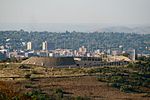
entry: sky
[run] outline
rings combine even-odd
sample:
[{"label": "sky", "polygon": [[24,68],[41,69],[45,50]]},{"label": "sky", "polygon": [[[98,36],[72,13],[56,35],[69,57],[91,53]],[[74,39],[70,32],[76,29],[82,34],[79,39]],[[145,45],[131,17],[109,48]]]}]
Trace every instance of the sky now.
[{"label": "sky", "polygon": [[150,0],[0,0],[0,23],[102,23],[121,24],[121,25],[128,24],[150,24]]}]

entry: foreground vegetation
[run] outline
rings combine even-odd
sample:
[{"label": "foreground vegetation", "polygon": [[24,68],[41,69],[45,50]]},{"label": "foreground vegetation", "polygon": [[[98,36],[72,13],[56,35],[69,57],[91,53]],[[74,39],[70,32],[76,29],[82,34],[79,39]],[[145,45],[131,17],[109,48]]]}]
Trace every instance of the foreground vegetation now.
[{"label": "foreground vegetation", "polygon": [[117,88],[121,91],[123,92],[134,93],[145,93],[149,94],[146,96],[150,96],[150,57],[148,58],[144,57],[140,57],[138,62],[132,63],[131,62],[128,66],[122,67],[116,67],[112,68],[108,67],[102,68],[98,68],[90,70],[90,74],[96,73],[100,75],[98,75],[98,80],[103,82],[107,82],[109,86],[111,86]]},{"label": "foreground vegetation", "polygon": [[[51,89],[47,92],[49,93],[44,92],[44,91],[39,89],[39,88],[34,87],[33,84],[29,83],[31,84],[26,84],[25,87],[27,89],[31,89],[28,91],[24,89],[25,90],[18,90],[22,88],[18,87],[18,88],[11,83],[10,82],[1,82],[0,80],[0,100],[89,100],[89,98],[85,97],[79,97],[81,96],[73,97],[64,95],[68,93],[66,92],[60,88]],[[10,85],[11,84],[11,87]]]},{"label": "foreground vegetation", "polygon": [[[1,63],[0,66],[0,100],[54,100],[89,100],[90,98],[97,97],[96,93],[97,89],[101,87],[97,84],[107,83],[105,88],[111,87],[115,88],[121,92],[126,93],[144,94],[141,96],[144,98],[149,98],[150,96],[150,57],[146,58],[147,57],[145,57],[138,58],[138,61],[125,66],[98,67],[84,68],[85,67],[79,68],[50,68],[31,65],[24,65],[17,63]],[[95,86],[95,90],[91,93],[88,89],[90,85],[88,84],[91,84],[91,89]],[[73,90],[80,88],[79,89],[76,93],[81,92],[81,94],[79,95],[74,95],[75,90],[74,92]],[[83,89],[87,89],[86,91],[88,91],[88,95],[82,95],[84,94]],[[94,77],[96,77],[97,81],[97,82],[93,81]],[[88,76],[89,81],[86,77],[86,76]],[[70,90],[66,90],[69,88],[70,86]],[[94,83],[88,83],[90,82],[90,81]],[[103,83],[97,83],[98,82],[102,82]],[[81,83],[78,81],[81,80]],[[73,92],[68,92],[68,91],[72,91]],[[93,97],[91,96],[94,95]]]}]

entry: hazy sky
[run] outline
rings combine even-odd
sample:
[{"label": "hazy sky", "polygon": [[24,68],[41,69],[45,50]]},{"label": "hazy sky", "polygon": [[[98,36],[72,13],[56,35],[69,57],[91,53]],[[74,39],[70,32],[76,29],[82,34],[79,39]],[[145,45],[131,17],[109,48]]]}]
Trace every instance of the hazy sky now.
[{"label": "hazy sky", "polygon": [[0,23],[103,23],[122,24],[150,24],[150,0],[0,0]]}]

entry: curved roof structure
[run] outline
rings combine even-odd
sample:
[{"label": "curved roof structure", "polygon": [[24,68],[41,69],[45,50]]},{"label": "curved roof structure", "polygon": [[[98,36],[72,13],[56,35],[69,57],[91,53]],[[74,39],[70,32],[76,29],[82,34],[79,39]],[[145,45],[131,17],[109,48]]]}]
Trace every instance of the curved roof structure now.
[{"label": "curved roof structure", "polygon": [[41,66],[51,67],[54,66],[58,66],[71,65],[75,65],[75,61],[74,61],[73,57],[32,57],[22,62],[22,64],[29,64]]}]

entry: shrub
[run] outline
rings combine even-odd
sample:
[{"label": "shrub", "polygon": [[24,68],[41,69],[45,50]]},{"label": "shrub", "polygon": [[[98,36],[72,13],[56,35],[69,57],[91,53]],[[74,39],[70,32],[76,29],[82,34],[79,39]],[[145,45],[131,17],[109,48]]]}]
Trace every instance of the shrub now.
[{"label": "shrub", "polygon": [[87,97],[83,97],[79,96],[74,99],[76,100],[89,100],[91,99]]},{"label": "shrub", "polygon": [[130,85],[124,85],[120,86],[120,91],[125,92],[132,92],[133,91],[133,87]]},{"label": "shrub", "polygon": [[130,63],[126,66],[129,68],[132,68],[136,66],[132,63]]},{"label": "shrub", "polygon": [[29,79],[31,76],[31,74],[27,74],[26,73],[25,78]]},{"label": "shrub", "polygon": [[23,69],[30,69],[31,67],[24,65],[22,65],[18,68]]},{"label": "shrub", "polygon": [[64,93],[62,89],[58,88],[54,90],[54,93],[57,98],[60,99],[64,97]]},{"label": "shrub", "polygon": [[141,97],[150,97],[150,93],[147,93],[143,96]]},{"label": "shrub", "polygon": [[122,85],[119,83],[109,83],[109,86],[116,88],[118,88]]},{"label": "shrub", "polygon": [[49,97],[49,96],[43,93],[39,90],[33,90],[33,91],[25,93],[24,96],[29,99],[34,100],[50,100],[48,99]]},{"label": "shrub", "polygon": [[125,81],[123,77],[121,76],[112,76],[111,78],[111,82],[116,83],[123,83]]},{"label": "shrub", "polygon": [[0,93],[0,100],[7,100],[7,97],[5,93],[1,92]]}]

